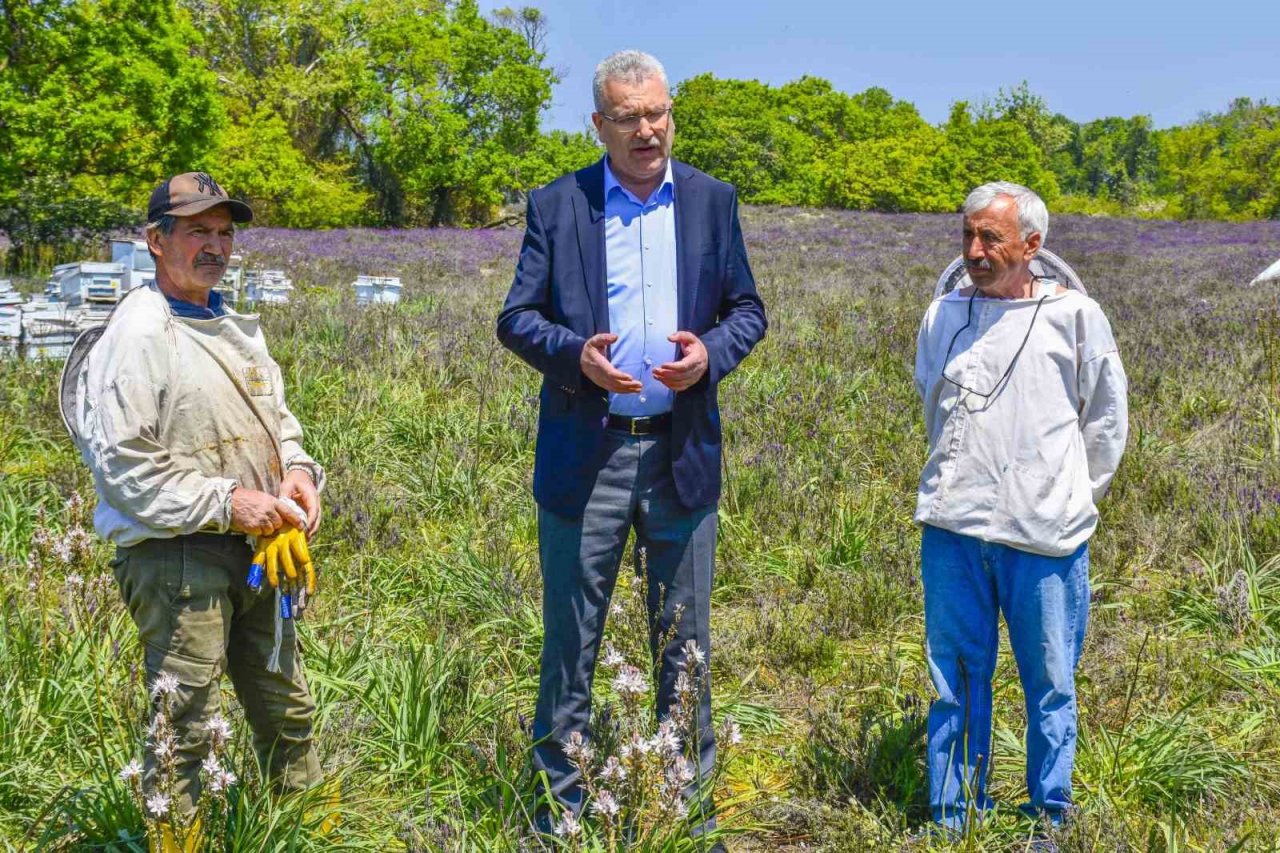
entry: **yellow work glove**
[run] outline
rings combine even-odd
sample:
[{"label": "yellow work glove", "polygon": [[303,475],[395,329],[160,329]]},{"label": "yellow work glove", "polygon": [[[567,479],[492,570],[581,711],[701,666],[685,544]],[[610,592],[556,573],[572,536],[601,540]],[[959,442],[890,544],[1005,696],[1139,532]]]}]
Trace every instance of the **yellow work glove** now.
[{"label": "yellow work glove", "polygon": [[313,563],[303,531],[291,527],[269,536],[259,537],[256,552],[253,559],[254,564],[264,567],[267,579],[272,587],[280,588],[280,573],[283,568],[287,587],[295,587],[302,581],[308,594],[313,596],[316,585],[316,577]]}]

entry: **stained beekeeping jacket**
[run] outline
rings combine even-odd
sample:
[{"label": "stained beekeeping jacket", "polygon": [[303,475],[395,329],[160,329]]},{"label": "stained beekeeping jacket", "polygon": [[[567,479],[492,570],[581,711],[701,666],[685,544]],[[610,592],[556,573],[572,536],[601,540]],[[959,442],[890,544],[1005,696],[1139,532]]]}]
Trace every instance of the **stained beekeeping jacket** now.
[{"label": "stained beekeeping jacket", "polygon": [[1073,289],[1059,293],[1050,285],[1032,298],[1003,300],[974,297],[969,327],[969,295],[955,291],[933,300],[919,330],[914,381],[923,401],[930,452],[919,483],[915,521],[1047,556],[1067,556],[1092,535],[1098,520],[1097,504],[1106,492],[1121,459],[1127,436],[1127,382],[1111,328],[1098,303]]},{"label": "stained beekeeping jacket", "polygon": [[301,466],[322,488],[324,471],[302,450],[300,425],[285,404],[281,371],[268,352],[256,315],[227,314],[213,319],[186,319],[173,314],[164,296],[153,285],[130,292],[117,307],[105,329],[86,355],[73,353],[64,376],[64,417],[93,475],[98,501],[94,521],[98,534],[122,547],[150,538],[167,538],[200,531],[227,532],[231,524],[230,495],[236,485],[275,494],[285,471]]}]

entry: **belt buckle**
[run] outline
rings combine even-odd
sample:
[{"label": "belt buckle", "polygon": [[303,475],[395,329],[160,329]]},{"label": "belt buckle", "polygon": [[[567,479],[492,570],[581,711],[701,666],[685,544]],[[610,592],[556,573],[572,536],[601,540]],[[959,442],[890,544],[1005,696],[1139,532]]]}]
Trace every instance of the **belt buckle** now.
[{"label": "belt buckle", "polygon": [[629,427],[630,435],[635,436],[642,434],[637,431],[637,424],[643,419],[640,417],[633,417],[630,421]]}]

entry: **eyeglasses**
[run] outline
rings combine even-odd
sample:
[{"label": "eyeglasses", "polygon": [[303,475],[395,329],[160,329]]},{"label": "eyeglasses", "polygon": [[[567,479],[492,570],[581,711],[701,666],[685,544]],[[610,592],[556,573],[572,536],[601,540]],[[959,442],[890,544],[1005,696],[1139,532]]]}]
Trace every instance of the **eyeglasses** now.
[{"label": "eyeglasses", "polygon": [[640,115],[631,115],[615,118],[601,112],[600,115],[602,119],[608,121],[621,131],[632,132],[638,129],[642,120],[647,121],[650,126],[657,126],[665,121],[672,111],[671,106],[660,110]]},{"label": "eyeglasses", "polygon": [[[960,334],[972,324],[973,301],[977,294],[977,287],[969,297],[967,322],[953,335],[943,362],[942,378],[963,391],[971,393],[986,400],[990,399],[1007,381],[1027,344],[1039,312],[1045,300],[1049,294],[1042,295],[1039,299],[1023,340],[1000,379],[996,383],[991,390],[985,393],[969,387],[947,375],[946,366],[949,362],[954,345]],[[1032,276],[1036,280],[1041,280],[1040,276]]]}]

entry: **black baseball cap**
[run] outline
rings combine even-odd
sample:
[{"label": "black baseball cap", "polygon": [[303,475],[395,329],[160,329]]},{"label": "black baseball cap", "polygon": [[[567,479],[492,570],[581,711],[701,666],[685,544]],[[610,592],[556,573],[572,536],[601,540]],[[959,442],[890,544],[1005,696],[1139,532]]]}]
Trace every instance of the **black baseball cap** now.
[{"label": "black baseball cap", "polygon": [[156,222],[165,214],[179,217],[194,215],[221,204],[227,205],[234,222],[250,222],[253,217],[252,210],[245,202],[230,198],[222,187],[207,172],[189,172],[170,178],[158,186],[151,195],[147,213],[147,222]]}]

